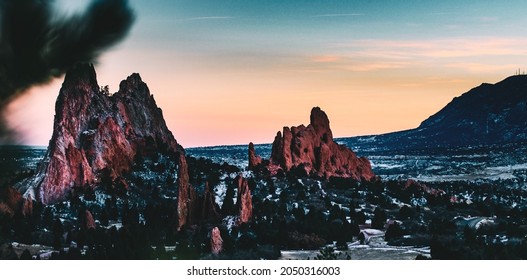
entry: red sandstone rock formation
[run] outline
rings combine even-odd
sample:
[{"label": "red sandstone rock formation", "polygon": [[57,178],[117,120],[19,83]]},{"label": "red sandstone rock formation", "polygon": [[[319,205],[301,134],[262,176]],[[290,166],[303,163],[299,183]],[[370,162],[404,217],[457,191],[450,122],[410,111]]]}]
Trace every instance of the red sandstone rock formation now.
[{"label": "red sandstone rock formation", "polygon": [[375,178],[375,176],[371,169],[370,163],[366,157],[358,158],[355,153],[345,146],[334,143],[332,133],[327,115],[320,108],[316,107],[312,109],[310,117],[310,123],[307,127],[303,125],[283,128],[283,132],[278,132],[272,145],[272,149],[270,162],[267,168],[272,174],[276,174],[277,170],[281,169],[287,172],[295,168],[300,168],[304,170],[306,174],[314,175],[327,178],[334,176],[352,178],[359,181],[364,180],[369,181]]},{"label": "red sandstone rock formation", "polygon": [[191,225],[195,223],[197,200],[197,195],[195,190],[189,182],[189,176],[187,162],[184,154],[180,154],[179,157],[178,167],[179,165],[178,174],[178,203],[177,207],[178,219],[178,231],[185,225]]},{"label": "red sandstone rock formation", "polygon": [[2,202],[0,202],[0,216],[2,216],[13,217],[15,213],[6,203]]},{"label": "red sandstone rock formation", "polygon": [[15,212],[19,210],[23,199],[21,194],[15,188],[9,187],[4,188],[0,189],[0,200],[4,202],[11,210]]},{"label": "red sandstone rock formation", "polygon": [[80,226],[84,229],[95,229],[96,227],[95,221],[93,217],[93,216],[89,210],[85,210],[82,217],[81,218],[82,225]]},{"label": "red sandstone rock formation", "polygon": [[199,197],[194,187],[189,183],[189,171],[185,156],[180,153],[178,164],[178,202],[177,206],[178,222],[178,230],[180,230],[186,225],[194,225],[200,222],[207,221],[212,221],[221,219],[221,214],[219,213],[219,209],[215,201],[215,197],[207,182],[206,182],[204,195]]},{"label": "red sandstone rock formation", "polygon": [[218,227],[214,227],[211,232],[211,250],[212,254],[216,255],[220,254],[223,249],[223,242],[220,231],[219,231]]},{"label": "red sandstone rock formation", "polygon": [[256,155],[254,148],[254,144],[252,142],[250,143],[249,144],[249,148],[248,153],[249,161],[248,165],[249,169],[253,169],[254,168],[262,163],[262,159],[261,157]]},{"label": "red sandstone rock formation", "polygon": [[426,185],[425,183],[416,181],[412,179],[408,179],[405,183],[403,187],[403,191],[404,190],[412,192],[421,192],[429,194],[433,196],[440,196],[445,194],[444,190],[432,188]]},{"label": "red sandstone rock formation", "polygon": [[238,189],[237,196],[237,207],[239,211],[238,223],[241,224],[249,222],[252,216],[252,198],[250,190],[248,185],[248,181],[239,175],[234,179]]},{"label": "red sandstone rock formation", "polygon": [[33,177],[18,184],[19,189],[27,190],[24,196],[48,204],[63,200],[76,187],[89,187],[101,181],[102,174],[112,181],[130,170],[136,155],[146,155],[157,152],[168,153],[183,152],[166,125],[162,114],[148,88],[138,74],[133,74],[121,82],[117,93],[110,95],[97,84],[95,71],[92,65],[82,64],[68,71],[56,102],[53,134],[49,144],[47,153]]},{"label": "red sandstone rock formation", "polygon": [[26,217],[31,215],[33,208],[33,204],[31,199],[24,198],[19,191],[11,187],[10,187],[0,189],[0,200],[3,206],[1,208],[5,210],[9,209],[10,216],[14,215],[14,213],[21,211],[22,215]]},{"label": "red sandstone rock formation", "polygon": [[212,192],[209,186],[208,182],[206,182],[205,188],[205,192],[203,197],[203,201],[201,209],[201,219],[206,221],[209,220],[217,220],[221,218],[221,213],[220,215],[219,210],[215,200],[214,192]]},{"label": "red sandstone rock formation", "polygon": [[33,213],[33,200],[29,198],[24,198],[23,202],[22,211],[23,216],[27,217],[32,215]]}]

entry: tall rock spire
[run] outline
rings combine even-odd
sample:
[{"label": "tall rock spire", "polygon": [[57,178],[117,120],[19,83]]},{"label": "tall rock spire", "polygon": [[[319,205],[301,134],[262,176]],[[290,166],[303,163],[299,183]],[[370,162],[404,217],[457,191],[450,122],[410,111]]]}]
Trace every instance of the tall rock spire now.
[{"label": "tall rock spire", "polygon": [[56,102],[53,132],[45,158],[39,165],[35,175],[19,184],[19,188],[26,189],[25,196],[47,204],[64,200],[75,187],[92,187],[100,181],[103,175],[114,179],[129,171],[136,156],[160,152],[169,153],[184,152],[167,127],[162,114],[148,88],[138,74],[133,74],[121,82],[118,93],[110,95],[99,87],[93,65],[87,64],[79,64],[68,71]]}]

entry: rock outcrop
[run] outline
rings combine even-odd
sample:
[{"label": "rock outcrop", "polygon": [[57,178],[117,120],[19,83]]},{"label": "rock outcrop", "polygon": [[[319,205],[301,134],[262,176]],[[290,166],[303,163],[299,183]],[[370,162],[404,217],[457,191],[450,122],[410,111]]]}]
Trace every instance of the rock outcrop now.
[{"label": "rock outcrop", "polygon": [[195,190],[192,186],[189,181],[188,165],[184,154],[180,154],[178,164],[178,202],[177,206],[178,222],[178,230],[181,230],[183,226],[187,225],[191,225],[196,222],[197,200],[197,195]]},{"label": "rock outcrop", "polygon": [[2,202],[0,202],[0,217],[7,216],[5,217],[10,217],[10,218],[14,216],[15,214],[15,213],[6,203]]},{"label": "rock outcrop", "polygon": [[220,229],[219,231],[218,227],[214,227],[211,232],[211,250],[212,254],[217,255],[221,253],[223,249],[223,240],[221,236]]},{"label": "rock outcrop", "polygon": [[23,199],[22,195],[14,188],[10,187],[0,188],[0,201],[3,201],[6,205],[8,207],[14,212],[20,210]]},{"label": "rock outcrop", "polygon": [[208,182],[206,182],[205,187],[205,191],[202,202],[203,201],[201,209],[201,214],[200,218],[205,221],[216,220],[221,219],[221,215],[219,211],[218,205],[216,204],[215,199],[214,193],[210,188]]},{"label": "rock outcrop", "polygon": [[82,228],[87,230],[90,229],[94,229],[96,228],[96,224],[92,214],[89,210],[85,210],[80,218],[82,224],[81,225]]},{"label": "rock outcrop", "polygon": [[25,198],[22,195],[18,190],[12,187],[6,187],[0,189],[0,214],[5,213],[11,217],[15,215],[15,213],[21,213],[25,217],[31,216],[33,209],[33,202],[31,199]]},{"label": "rock outcrop", "polygon": [[220,220],[222,217],[220,213],[219,208],[215,201],[214,193],[210,188],[208,182],[205,183],[205,190],[203,195],[199,195],[190,182],[188,166],[184,155],[180,153],[178,165],[179,167],[177,175],[178,179],[178,202],[177,206],[178,222],[178,230],[182,230],[185,225],[189,226],[204,222],[210,222]]},{"label": "rock outcrop", "polygon": [[255,153],[254,145],[252,142],[250,143],[249,144],[248,156],[249,160],[248,165],[249,169],[253,169],[254,168],[262,163],[262,158]]},{"label": "rock outcrop", "polygon": [[23,202],[22,211],[23,216],[27,217],[32,215],[33,213],[33,200],[30,198],[24,198]]},{"label": "rock outcrop", "polygon": [[318,106],[311,110],[310,123],[307,127],[303,125],[290,127],[284,127],[282,132],[278,132],[272,145],[271,159],[266,167],[271,174],[276,174],[277,171],[281,169],[286,172],[293,170],[301,171],[307,175],[314,175],[328,179],[331,177],[341,177],[352,178],[358,181],[369,181],[375,179],[375,175],[372,171],[370,163],[368,159],[364,157],[357,157],[355,153],[345,146],[335,143],[333,137],[328,117]]},{"label": "rock outcrop", "polygon": [[237,206],[239,214],[238,217],[238,224],[248,223],[252,217],[252,197],[250,189],[248,183],[247,179],[243,178],[240,174],[234,180],[237,187]]},{"label": "rock outcrop", "polygon": [[121,82],[117,93],[110,95],[106,89],[101,89],[97,83],[95,70],[92,65],[81,64],[68,71],[56,102],[53,132],[45,158],[40,164],[34,176],[18,185],[19,189],[26,189],[24,196],[48,204],[64,200],[74,188],[92,187],[103,179],[112,181],[129,171],[136,157],[159,152],[164,153],[184,152],[167,127],[162,114],[148,88],[138,74],[133,74]]},{"label": "rock outcrop", "polygon": [[402,190],[405,191],[412,193],[419,193],[417,192],[425,193],[434,197],[444,195],[445,193],[442,189],[437,189],[427,186],[425,183],[416,181],[412,179],[408,179],[404,184]]}]

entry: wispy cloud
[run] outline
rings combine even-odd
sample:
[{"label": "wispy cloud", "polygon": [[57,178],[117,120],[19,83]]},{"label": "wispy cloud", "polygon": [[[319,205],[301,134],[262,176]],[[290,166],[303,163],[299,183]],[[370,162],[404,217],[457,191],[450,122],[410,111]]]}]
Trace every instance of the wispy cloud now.
[{"label": "wispy cloud", "polygon": [[357,13],[343,13],[339,14],[326,14],[314,15],[311,17],[349,17],[362,16],[365,14]]},{"label": "wispy cloud", "polygon": [[311,61],[316,62],[326,63],[327,62],[336,62],[341,60],[342,58],[342,57],[334,55],[316,55],[318,56],[313,56],[311,57]]},{"label": "wispy cloud", "polygon": [[343,48],[349,48],[352,52],[361,52],[363,55],[368,54],[375,56],[379,56],[418,57],[441,58],[469,57],[480,56],[526,55],[527,55],[527,38],[509,38],[485,37],[483,38],[463,38],[441,39],[424,41],[416,40],[358,40],[347,43],[341,46]]},{"label": "wispy cloud", "polygon": [[211,20],[219,20],[234,19],[234,17],[228,16],[203,16],[201,17],[195,17],[184,19],[185,20],[190,21],[194,21]]},{"label": "wispy cloud", "polygon": [[519,66],[516,64],[488,64],[472,62],[461,62],[457,63],[450,63],[445,65],[445,67],[462,69],[474,73],[490,73],[498,71],[510,71],[514,70]]},{"label": "wispy cloud", "polygon": [[479,20],[480,22],[487,23],[494,23],[498,21],[499,19],[496,17],[480,17]]},{"label": "wispy cloud", "polygon": [[449,38],[430,40],[379,40],[375,39],[365,40],[355,40],[342,44],[337,44],[329,47],[327,53],[309,56],[308,61],[315,67],[326,69],[341,70],[358,72],[373,71],[384,69],[420,69],[428,67],[433,67],[437,69],[455,69],[464,71],[485,73],[513,69],[523,63],[527,63],[527,38],[480,37],[482,38]]},{"label": "wispy cloud", "polygon": [[429,13],[428,14],[428,15],[435,16],[451,15],[455,13],[449,12],[431,12]]},{"label": "wispy cloud", "polygon": [[230,49],[214,49],[206,56],[200,55],[210,68],[214,66],[221,70],[227,68],[240,73],[320,73],[342,77],[355,73],[361,76],[382,74],[391,77],[400,77],[407,74],[411,77],[420,76],[446,75],[487,74],[496,73],[500,76],[512,72],[519,67],[527,67],[527,38],[484,37],[470,38],[462,38],[457,37],[426,40],[399,40],[365,39],[326,43],[313,49],[300,52],[272,48],[251,50],[234,48]]},{"label": "wispy cloud", "polygon": [[144,20],[147,22],[162,23],[167,22],[165,23],[178,22],[183,22],[204,21],[223,20],[227,20],[234,19],[237,17],[227,16],[202,16],[198,17],[180,18],[172,18],[168,19],[166,18],[154,19],[150,19]]},{"label": "wispy cloud", "polygon": [[352,56],[321,55],[319,56],[311,56],[309,59],[307,68],[322,70],[342,71],[349,72],[366,72],[387,69],[399,69],[413,67],[417,66],[417,63],[413,61],[388,59],[359,56]]}]

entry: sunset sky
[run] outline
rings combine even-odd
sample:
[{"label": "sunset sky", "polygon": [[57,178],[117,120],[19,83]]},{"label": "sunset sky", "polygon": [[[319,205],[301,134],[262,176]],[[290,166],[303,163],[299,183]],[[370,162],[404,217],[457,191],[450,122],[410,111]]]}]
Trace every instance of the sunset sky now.
[{"label": "sunset sky", "polygon": [[[123,42],[102,55],[96,67],[100,85],[109,85],[111,92],[117,91],[119,82],[136,71],[148,85],[177,140],[185,147],[231,144],[270,143],[281,127],[308,123],[310,108],[320,106],[329,116],[334,136],[340,137],[383,133],[417,127],[422,121],[443,107],[453,98],[484,82],[495,83],[515,73],[518,68],[527,69],[527,1],[360,1],[186,0],[130,0],[137,17],[130,34]],[[9,105],[7,115],[10,124],[19,131],[23,144],[46,145],[51,136],[55,101],[63,78],[44,86],[31,88],[28,93]],[[61,12],[72,14],[81,9],[88,1],[56,0]]]}]

